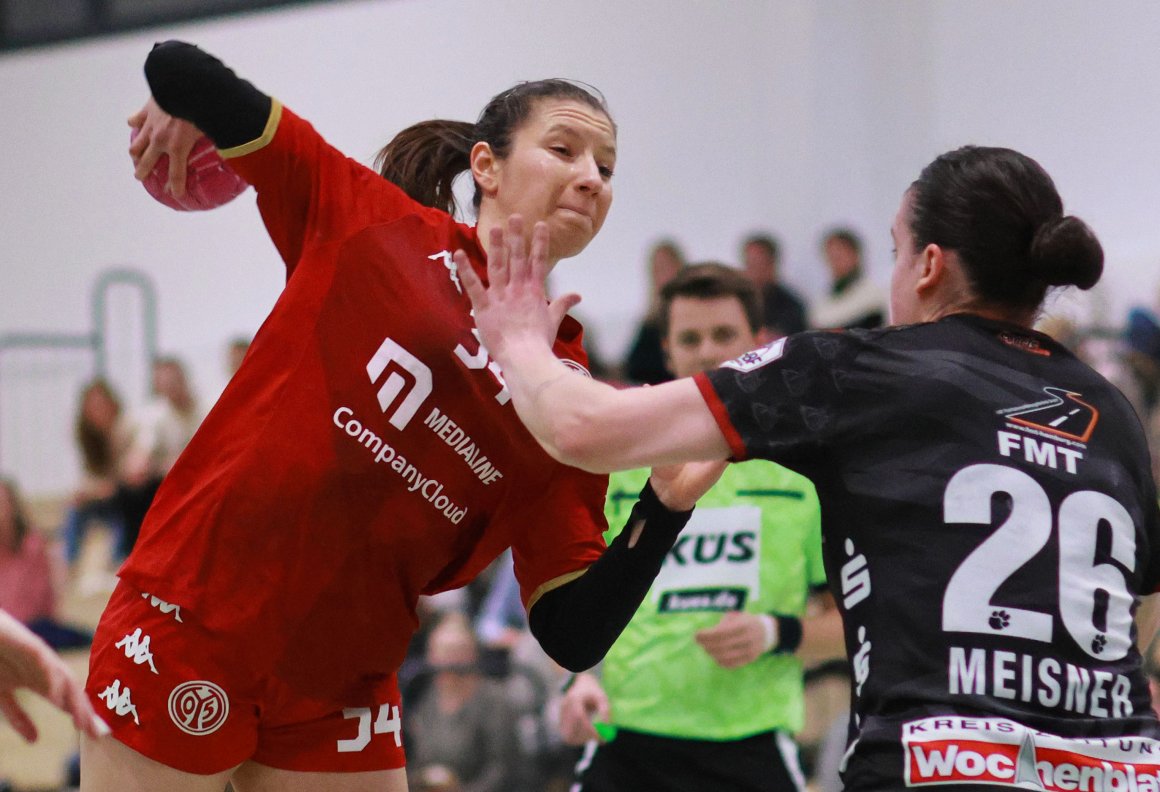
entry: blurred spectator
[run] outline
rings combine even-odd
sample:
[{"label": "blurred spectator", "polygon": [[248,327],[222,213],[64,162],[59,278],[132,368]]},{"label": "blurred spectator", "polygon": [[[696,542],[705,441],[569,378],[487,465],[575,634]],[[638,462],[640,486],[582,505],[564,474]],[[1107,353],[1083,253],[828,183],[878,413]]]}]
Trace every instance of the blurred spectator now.
[{"label": "blurred spectator", "polygon": [[61,530],[66,560],[70,568],[75,564],[88,526],[94,520],[102,522],[112,531],[118,556],[123,549],[123,520],[117,505],[116,495],[124,462],[132,441],[129,428],[123,418],[120,399],[104,379],[96,377],[82,389],[75,422],[75,437],[82,459],[82,479],[69,504]]},{"label": "blurred spectator", "polygon": [[685,265],[684,255],[675,241],[667,239],[655,244],[649,255],[650,288],[648,308],[639,326],[624,365],[624,377],[631,382],[639,384],[655,384],[674,379],[667,366],[659,327],[660,291]]},{"label": "blurred spectator", "polygon": [[1035,329],[1057,341],[1078,356],[1085,359],[1083,354],[1082,345],[1083,340],[1080,332],[1074,321],[1066,316],[1056,315],[1047,315],[1041,317],[1037,323]]},{"label": "blurred spectator", "polygon": [[484,678],[479,669],[479,650],[466,618],[459,613],[447,613],[428,637],[427,660],[433,675],[426,693],[411,709],[405,730],[409,736],[407,773],[411,789],[445,792],[511,792],[510,777],[517,761],[518,747],[514,715],[502,691],[494,681]]},{"label": "blurred spectator", "polygon": [[154,360],[152,368],[153,397],[142,407],[134,422],[133,441],[124,465],[124,485],[118,495],[124,526],[124,551],[126,556],[134,545],[145,515],[160,484],[196,431],[203,417],[192,394],[183,365],[175,358],[164,357]]},{"label": "blurred spectator", "polygon": [[810,306],[809,317],[810,326],[818,329],[841,328],[873,328],[884,324],[887,312],[886,299],[882,291],[865,276],[862,264],[862,243],[857,234],[850,229],[836,228],[824,235],[822,247],[825,261],[830,273],[831,285],[827,295]]},{"label": "blurred spectator", "polygon": [[1152,709],[1160,716],[1160,635],[1153,639],[1149,642],[1143,654],[1143,668],[1148,678]]},{"label": "blurred spectator", "polygon": [[519,642],[527,630],[527,615],[520,597],[519,585],[515,577],[513,559],[509,548],[495,562],[489,586],[474,625],[476,634],[484,647],[509,650]]},{"label": "blurred spectator", "polygon": [[227,349],[227,359],[226,363],[227,377],[232,378],[240,367],[249,348],[251,342],[249,338],[244,336],[236,336],[230,340]]},{"label": "blurred spectator", "polygon": [[1146,309],[1137,307],[1129,310],[1125,334],[1128,364],[1132,369],[1140,385],[1142,402],[1146,412],[1154,410],[1160,402],[1160,323],[1155,314]]},{"label": "blurred spectator", "polygon": [[0,609],[7,612],[56,650],[85,647],[91,644],[92,633],[61,623],[57,617],[57,585],[59,576],[53,568],[45,539],[30,524],[16,485],[10,480],[0,479]]},{"label": "blurred spectator", "polygon": [[797,294],[782,284],[779,279],[780,245],[771,235],[755,234],[746,238],[742,245],[742,257],[745,273],[757,288],[761,296],[764,316],[763,326],[773,339],[803,331],[807,328],[804,304]]}]

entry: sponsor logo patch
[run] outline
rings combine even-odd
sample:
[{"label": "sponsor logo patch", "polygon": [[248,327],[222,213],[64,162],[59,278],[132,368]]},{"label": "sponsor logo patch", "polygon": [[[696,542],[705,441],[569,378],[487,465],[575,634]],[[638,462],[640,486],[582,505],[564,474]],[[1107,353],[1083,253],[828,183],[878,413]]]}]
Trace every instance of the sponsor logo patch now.
[{"label": "sponsor logo patch", "polygon": [[170,716],[174,723],[181,731],[194,736],[204,736],[215,732],[224,724],[229,712],[229,701],[223,689],[212,682],[201,680],[183,683],[174,688],[169,697],[168,708]]},{"label": "sponsor logo patch", "polygon": [[903,724],[902,732],[905,761],[905,783],[910,787],[950,784],[984,784],[1021,789],[1056,791],[1110,792],[1116,790],[1139,792],[1160,790],[1160,741],[1140,737],[1071,739],[1034,730],[1010,720],[999,718],[970,718],[949,716],[922,719]]},{"label": "sponsor logo patch", "polygon": [[787,337],[783,337],[763,347],[746,353],[733,360],[725,362],[721,365],[741,372],[746,372],[754,370],[779,359],[783,356]]},{"label": "sponsor logo patch", "polygon": [[740,610],[744,607],[748,594],[747,590],[739,588],[715,588],[695,590],[664,592],[660,599],[659,612],[668,613],[712,611],[724,612]]}]

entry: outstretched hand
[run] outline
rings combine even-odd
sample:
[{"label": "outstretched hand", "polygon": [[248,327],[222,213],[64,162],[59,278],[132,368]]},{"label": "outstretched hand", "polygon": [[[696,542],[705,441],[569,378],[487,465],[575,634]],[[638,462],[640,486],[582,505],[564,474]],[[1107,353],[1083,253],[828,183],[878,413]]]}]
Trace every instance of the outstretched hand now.
[{"label": "outstretched hand", "polygon": [[160,108],[151,96],[142,109],[128,118],[128,125],[138,131],[130,144],[129,153],[134,163],[136,179],[143,180],[149,175],[163,154],[169,157],[168,179],[166,189],[175,197],[179,198],[185,195],[188,158],[195,143],[202,135],[201,131],[190,122],[173,117]]},{"label": "outstretched hand", "polygon": [[549,234],[547,224],[539,221],[532,229],[530,253],[525,238],[524,224],[521,215],[512,215],[508,220],[506,233],[499,225],[490,230],[487,267],[488,285],[484,285],[471,266],[464,251],[458,249],[453,256],[459,276],[473,305],[475,321],[483,345],[502,367],[507,360],[510,347],[521,342],[542,343],[551,348],[563,318],[581,300],[577,294],[566,294],[549,302],[545,289],[548,267]]},{"label": "outstretched hand", "polygon": [[47,644],[7,613],[0,611],[0,710],[17,732],[28,742],[36,741],[38,735],[37,728],[14,695],[16,690],[26,688],[40,695],[71,717],[77,729],[94,738],[108,733],[108,727],[94,712],[80,684],[75,680],[64,662]]}]

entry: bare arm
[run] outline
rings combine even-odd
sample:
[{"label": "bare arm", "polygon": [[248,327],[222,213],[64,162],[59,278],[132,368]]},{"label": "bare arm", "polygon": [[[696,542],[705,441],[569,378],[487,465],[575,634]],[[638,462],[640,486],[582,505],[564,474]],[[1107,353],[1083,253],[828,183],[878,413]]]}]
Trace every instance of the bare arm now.
[{"label": "bare arm", "polygon": [[562,462],[596,472],[600,472],[698,460],[721,460],[731,455],[727,444],[693,380],[683,379],[650,388],[618,390],[571,371],[554,356],[550,344],[565,313],[579,301],[577,295],[566,295],[549,303],[544,288],[548,242],[547,225],[539,222],[533,230],[530,256],[525,249],[522,219],[513,215],[506,229],[491,229],[487,287],[479,281],[462,251],[456,252],[457,267],[471,300],[483,343],[501,366],[519,417],[549,454]]},{"label": "bare arm", "polygon": [[828,660],[845,658],[845,643],[841,615],[831,594],[826,592],[812,598],[806,617],[802,619],[803,634],[802,641],[797,653],[807,667]]}]

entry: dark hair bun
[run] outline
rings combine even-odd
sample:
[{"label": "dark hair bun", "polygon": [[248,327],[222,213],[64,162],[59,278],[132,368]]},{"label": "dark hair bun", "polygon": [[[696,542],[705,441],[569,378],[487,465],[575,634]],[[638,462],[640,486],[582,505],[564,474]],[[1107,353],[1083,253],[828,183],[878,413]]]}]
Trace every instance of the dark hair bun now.
[{"label": "dark hair bun", "polygon": [[1102,273],[1104,257],[1102,246],[1087,224],[1078,218],[1068,215],[1044,222],[1037,229],[1030,248],[1030,266],[1034,274],[1045,283],[1052,286],[1074,285],[1083,290],[1089,289],[1097,283]]}]

